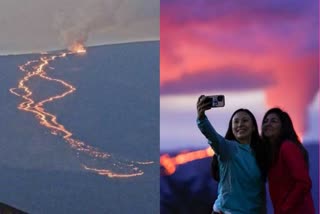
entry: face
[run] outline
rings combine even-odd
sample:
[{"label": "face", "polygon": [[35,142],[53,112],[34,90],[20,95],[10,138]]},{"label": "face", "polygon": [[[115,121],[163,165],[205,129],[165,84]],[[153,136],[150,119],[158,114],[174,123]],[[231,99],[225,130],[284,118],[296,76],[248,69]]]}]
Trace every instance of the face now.
[{"label": "face", "polygon": [[279,117],[275,113],[271,113],[267,115],[262,124],[262,136],[263,136],[271,141],[272,141],[278,138],[280,134],[281,130],[281,122]]},{"label": "face", "polygon": [[241,111],[239,112],[237,112],[232,119],[232,131],[235,137],[240,143],[245,142],[250,143],[252,134],[254,130],[253,122],[249,114],[245,112]]}]

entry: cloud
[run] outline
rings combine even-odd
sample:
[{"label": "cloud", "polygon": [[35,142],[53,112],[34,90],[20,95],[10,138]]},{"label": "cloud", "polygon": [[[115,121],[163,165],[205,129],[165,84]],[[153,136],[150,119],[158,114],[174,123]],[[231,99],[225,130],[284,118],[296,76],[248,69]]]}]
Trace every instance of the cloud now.
[{"label": "cloud", "polygon": [[[161,0],[161,16],[172,16],[172,21],[174,24],[181,25],[191,22],[204,22],[214,20],[220,22],[223,20],[230,20],[234,23],[234,17],[241,17],[240,22],[243,23],[251,22],[252,23],[257,21],[262,22],[271,22],[276,19],[277,21],[282,20],[291,19],[310,12],[318,2],[315,0],[308,0],[304,1],[300,0],[286,0],[282,1],[272,0],[259,0],[261,1],[244,0],[240,1],[236,0],[226,0],[222,1],[216,0],[201,0],[195,1],[189,0],[177,0],[173,1],[169,0]],[[173,16],[171,15],[179,11],[179,16]]]},{"label": "cloud", "polygon": [[82,43],[87,42],[90,34],[97,32],[109,32],[132,28],[138,24],[143,23],[147,24],[148,21],[153,21],[155,25],[158,18],[157,13],[157,5],[154,1],[148,2],[144,0],[129,1],[127,0],[92,0],[76,7],[71,11],[60,10],[55,17],[55,26],[59,32],[64,43],[69,46],[76,41]]},{"label": "cloud", "polygon": [[222,68],[215,71],[203,71],[195,73],[185,74],[177,81],[170,81],[163,84],[160,91],[161,95],[172,94],[176,94],[199,93],[206,91],[215,90],[236,91],[243,90],[262,89],[271,86],[276,83],[272,77],[272,73],[264,72],[256,72],[248,71],[244,69],[234,68]]},{"label": "cloud", "polygon": [[[287,110],[292,117],[297,130],[302,134],[307,128],[304,121],[306,117],[307,106],[311,103],[317,92],[319,87],[318,79],[319,75],[318,65],[319,61],[318,48],[319,42],[318,33],[319,29],[318,10],[319,6],[317,0],[271,1],[264,0],[260,1],[249,0],[239,1],[234,0],[218,1],[183,1],[179,0],[171,1],[163,0],[161,4],[161,9],[160,78],[161,94],[176,93],[180,94],[198,92],[209,89],[240,90],[258,87],[265,90],[267,107],[280,106]],[[215,86],[210,86],[210,82],[214,82]],[[226,69],[222,74],[221,69]],[[245,76],[240,76],[240,72]]]}]

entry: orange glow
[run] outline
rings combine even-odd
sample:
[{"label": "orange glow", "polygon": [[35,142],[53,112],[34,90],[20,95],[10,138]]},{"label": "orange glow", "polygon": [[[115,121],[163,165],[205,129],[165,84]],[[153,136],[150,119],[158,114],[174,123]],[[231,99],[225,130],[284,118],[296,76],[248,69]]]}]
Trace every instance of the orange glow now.
[{"label": "orange glow", "polygon": [[298,138],[299,139],[302,144],[303,142],[303,133],[301,133],[297,132]]},{"label": "orange glow", "polygon": [[[136,166],[152,164],[155,162],[149,161],[144,162],[140,161],[132,161],[120,160],[108,153],[100,150],[74,138],[72,132],[70,131],[59,122],[57,116],[47,111],[44,106],[49,103],[65,97],[75,92],[76,88],[70,84],[63,80],[50,77],[45,69],[49,64],[51,62],[59,58],[67,57],[69,54],[82,53],[86,52],[83,46],[80,44],[71,52],[64,52],[58,55],[43,55],[37,60],[29,61],[24,64],[19,66],[19,68],[25,75],[22,79],[18,81],[18,87],[9,89],[11,93],[22,98],[22,102],[18,105],[18,109],[24,111],[33,113],[36,119],[38,119],[40,124],[50,130],[51,134],[62,137],[64,140],[72,149],[77,151],[77,156],[82,155],[81,160],[86,162],[99,164],[113,169],[107,169],[92,167],[82,164],[83,168],[91,172],[104,176],[115,178],[124,178],[143,175],[143,171]],[[27,86],[28,81],[34,77],[37,77],[49,81],[58,83],[66,89],[63,93],[52,96],[37,102],[32,99],[32,90]]]},{"label": "orange glow", "polygon": [[206,148],[208,149],[194,151],[192,152],[181,153],[175,156],[176,157],[171,157],[167,154],[161,155],[160,158],[160,164],[164,169],[164,173],[167,175],[172,175],[176,170],[179,165],[185,164],[192,161],[209,157],[213,156],[214,153],[211,147]]},{"label": "orange glow", "polygon": [[71,52],[81,54],[85,54],[86,52],[86,50],[83,44],[78,42],[76,42],[72,44],[69,49],[70,49]]},{"label": "orange glow", "polygon": [[91,171],[100,175],[106,176],[112,178],[126,178],[138,176],[145,174],[141,171],[136,173],[126,174],[116,174],[109,170],[103,169],[101,169],[91,168],[84,165],[82,165],[83,168],[87,170]]},{"label": "orange glow", "polygon": [[[312,51],[300,52],[309,49],[306,41],[312,41],[316,39],[312,33],[308,33],[290,25],[293,36],[288,37],[282,36],[265,27],[263,23],[250,25],[251,36],[244,36],[243,32],[247,30],[249,26],[243,24],[240,16],[236,19],[203,19],[186,19],[183,26],[174,21],[177,16],[173,9],[165,10],[161,15],[160,71],[160,87],[165,90],[169,85],[181,86],[178,94],[189,92],[193,88],[193,93],[202,93],[201,91],[217,90],[220,86],[206,85],[200,87],[194,85],[199,79],[203,80],[207,76],[214,79],[215,75],[227,82],[219,89],[234,91],[233,87],[229,86],[229,82],[235,74],[243,71],[254,74],[251,79],[257,79],[255,88],[246,88],[247,86],[239,84],[242,90],[260,90],[264,92],[266,107],[271,108],[277,106],[288,112],[298,132],[306,133],[307,107],[313,100],[318,92],[318,70],[319,55]],[[315,29],[309,25],[308,30]]]}]

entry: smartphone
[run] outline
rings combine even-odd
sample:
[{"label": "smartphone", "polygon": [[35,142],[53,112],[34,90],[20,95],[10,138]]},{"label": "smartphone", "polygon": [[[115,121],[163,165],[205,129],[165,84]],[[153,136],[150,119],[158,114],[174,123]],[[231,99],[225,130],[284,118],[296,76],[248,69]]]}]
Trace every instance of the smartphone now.
[{"label": "smartphone", "polygon": [[207,96],[206,100],[207,98],[208,102],[212,103],[211,104],[212,108],[219,107],[224,107],[225,105],[225,99],[224,95],[213,95],[211,96]]}]

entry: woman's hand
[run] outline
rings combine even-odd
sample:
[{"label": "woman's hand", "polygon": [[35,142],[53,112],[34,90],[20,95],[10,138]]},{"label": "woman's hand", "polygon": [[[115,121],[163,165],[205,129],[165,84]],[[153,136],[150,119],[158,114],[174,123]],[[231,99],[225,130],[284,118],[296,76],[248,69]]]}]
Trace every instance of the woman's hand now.
[{"label": "woman's hand", "polygon": [[203,95],[201,95],[198,99],[197,105],[197,109],[198,119],[203,119],[205,116],[205,111],[211,108],[211,103],[206,99],[207,97]]}]

